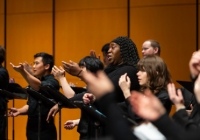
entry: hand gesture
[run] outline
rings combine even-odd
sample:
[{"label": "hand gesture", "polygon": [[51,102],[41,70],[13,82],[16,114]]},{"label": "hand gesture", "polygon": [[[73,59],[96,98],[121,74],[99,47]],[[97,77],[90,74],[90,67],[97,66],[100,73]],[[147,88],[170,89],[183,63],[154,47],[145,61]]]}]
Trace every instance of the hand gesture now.
[{"label": "hand gesture", "polygon": [[96,99],[94,95],[90,93],[85,93],[83,97],[83,100],[84,104],[88,104],[93,103]]},{"label": "hand gesture", "polygon": [[77,63],[74,62],[70,60],[70,63],[69,63],[62,61],[63,66],[65,71],[73,76],[79,76],[79,75],[82,71],[82,70]]},{"label": "hand gesture", "polygon": [[119,85],[121,89],[123,92],[125,98],[127,98],[131,95],[130,91],[130,87],[131,83],[130,79],[127,75],[127,73],[126,73],[120,77],[119,81]]},{"label": "hand gesture", "polygon": [[194,90],[195,96],[196,98],[198,103],[200,103],[200,75],[199,77],[200,74],[198,74],[198,76],[194,84]]},{"label": "hand gesture", "polygon": [[24,67],[22,63],[18,63],[20,64],[17,66],[13,65],[15,64],[10,63],[10,64],[13,68],[14,70],[20,73],[24,71]]},{"label": "hand gesture", "polygon": [[186,111],[188,115],[189,116],[190,116],[194,108],[192,104],[190,104],[190,110],[186,110]]},{"label": "hand gesture", "polygon": [[29,64],[25,61],[23,64],[25,70],[32,75],[33,75],[33,73],[32,64]]},{"label": "hand gesture", "polygon": [[93,57],[100,59],[100,54],[97,58],[96,53],[94,50],[90,50],[90,56]]},{"label": "hand gesture", "polygon": [[65,77],[65,71],[60,65],[60,69],[57,67],[55,65],[52,69],[52,73],[55,77],[59,79],[63,77]]},{"label": "hand gesture", "polygon": [[166,112],[165,109],[162,104],[157,97],[156,98],[149,90],[145,90],[143,95],[142,93],[136,91],[132,91],[132,93],[129,99],[130,101],[131,106],[132,104],[132,109],[136,114],[144,119],[151,121],[155,121],[156,120],[160,117]]},{"label": "hand gesture", "polygon": [[59,110],[59,108],[58,104],[57,104],[53,106],[50,110],[47,117],[46,121],[49,122],[52,116],[53,118]]},{"label": "hand gesture", "polygon": [[11,108],[9,113],[8,114],[9,117],[15,117],[19,115],[20,115],[20,114],[19,110],[15,108]]},{"label": "hand gesture", "polygon": [[184,101],[181,90],[179,88],[176,93],[176,89],[173,83],[169,83],[167,87],[169,96],[171,101],[173,102],[175,106],[177,111],[182,108],[185,108],[184,103]]},{"label": "hand gesture", "polygon": [[80,120],[79,119],[77,120],[69,120],[64,123],[64,128],[70,130],[74,128],[74,127],[78,125]]},{"label": "hand gesture", "polygon": [[198,75],[200,71],[200,50],[198,51],[193,53],[193,54],[190,60],[189,65],[190,72],[192,77],[195,78],[197,75],[198,77]]}]

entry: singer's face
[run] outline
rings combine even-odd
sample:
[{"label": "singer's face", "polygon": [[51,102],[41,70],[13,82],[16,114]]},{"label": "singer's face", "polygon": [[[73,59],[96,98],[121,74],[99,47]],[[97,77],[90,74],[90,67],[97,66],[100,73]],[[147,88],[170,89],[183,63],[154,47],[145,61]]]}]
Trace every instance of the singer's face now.
[{"label": "singer's face", "polygon": [[142,54],[144,59],[146,56],[155,55],[158,53],[158,48],[154,48],[151,46],[151,42],[149,41],[145,41],[142,46]]},{"label": "singer's face", "polygon": [[107,56],[109,58],[107,58],[109,62],[109,64],[116,65],[120,64],[121,62],[122,64],[122,59],[120,53],[120,46],[117,44],[113,42],[111,42],[110,45]]},{"label": "singer's face", "polygon": [[33,72],[34,76],[37,76],[35,77],[40,78],[45,75],[46,70],[46,66],[44,66],[42,59],[42,57],[37,57],[36,59],[35,57],[33,68]]},{"label": "singer's face", "polygon": [[140,86],[143,86],[147,84],[148,80],[147,72],[143,70],[144,71],[140,70],[139,70],[137,74],[138,80]]}]

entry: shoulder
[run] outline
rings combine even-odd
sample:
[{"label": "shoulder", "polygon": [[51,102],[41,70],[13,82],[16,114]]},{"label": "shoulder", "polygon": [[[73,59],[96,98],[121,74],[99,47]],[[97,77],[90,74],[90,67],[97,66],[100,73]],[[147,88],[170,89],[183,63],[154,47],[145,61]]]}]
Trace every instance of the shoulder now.
[{"label": "shoulder", "polygon": [[7,69],[3,68],[5,67],[0,66],[0,72],[3,73],[8,73]]},{"label": "shoulder", "polygon": [[52,74],[48,74],[50,75],[46,75],[44,78],[43,77],[41,81],[43,86],[45,85],[49,85],[52,86],[58,90],[59,88],[59,83],[54,77]]},{"label": "shoulder", "polygon": [[162,90],[160,91],[155,95],[159,98],[164,99],[168,99],[169,97],[168,92],[166,90]]},{"label": "shoulder", "polygon": [[122,66],[117,69],[118,73],[136,73],[137,71],[135,67],[128,65],[124,65]]}]

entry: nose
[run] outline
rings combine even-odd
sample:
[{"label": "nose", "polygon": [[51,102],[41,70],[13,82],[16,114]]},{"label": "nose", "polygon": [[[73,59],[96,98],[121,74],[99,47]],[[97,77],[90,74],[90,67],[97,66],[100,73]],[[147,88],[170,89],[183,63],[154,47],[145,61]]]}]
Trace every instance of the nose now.
[{"label": "nose", "polygon": [[139,76],[140,75],[140,71],[138,71],[136,75]]},{"label": "nose", "polygon": [[111,47],[108,49],[108,53],[110,53],[112,48]]},{"label": "nose", "polygon": [[143,54],[145,52],[143,48],[142,51]]}]

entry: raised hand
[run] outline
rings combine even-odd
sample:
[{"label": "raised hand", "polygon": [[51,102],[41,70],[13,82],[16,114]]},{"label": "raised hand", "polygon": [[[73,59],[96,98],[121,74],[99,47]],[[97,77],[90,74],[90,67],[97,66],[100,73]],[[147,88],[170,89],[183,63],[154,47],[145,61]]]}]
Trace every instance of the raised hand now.
[{"label": "raised hand", "polygon": [[33,74],[32,64],[29,64],[25,61],[23,64],[25,70],[31,74],[32,76]]},{"label": "raised hand", "polygon": [[119,81],[119,85],[123,92],[125,98],[127,98],[131,95],[130,91],[130,87],[131,83],[130,79],[127,75],[127,73],[126,73],[120,77]]},{"label": "raised hand", "polygon": [[20,64],[17,66],[13,65],[15,64],[10,63],[10,64],[13,68],[14,70],[20,73],[24,71],[24,67],[22,63],[18,63]]},{"label": "raised hand", "polygon": [[198,75],[200,72],[200,50],[198,51],[193,53],[193,54],[190,60],[189,65],[190,72],[192,77],[195,78],[197,75],[198,77]]},{"label": "raised hand", "polygon": [[85,93],[83,97],[83,100],[84,104],[88,104],[93,103],[96,99],[94,95],[90,93]]},{"label": "raised hand", "polygon": [[69,63],[62,61],[63,66],[65,71],[71,75],[75,76],[79,76],[82,71],[82,70],[77,63],[74,62],[70,60],[70,63]]},{"label": "raised hand", "polygon": [[185,108],[184,103],[184,101],[181,90],[179,88],[176,93],[176,90],[175,85],[173,83],[169,83],[167,87],[169,96],[171,101],[173,102],[176,108],[176,112],[177,111],[180,109]]},{"label": "raised hand", "polygon": [[200,74],[198,74],[198,76],[194,84],[194,90],[195,96],[197,100],[198,103],[200,103]]},{"label": "raised hand", "polygon": [[19,115],[20,115],[20,114],[19,110],[15,108],[11,108],[9,113],[8,114],[9,117],[15,117]]},{"label": "raised hand", "polygon": [[150,92],[150,90],[147,90],[143,93],[145,94],[136,91],[132,91],[132,93],[129,99],[130,101],[131,106],[132,104],[132,109],[136,114],[142,118],[150,121],[154,121],[158,119],[158,118],[164,114],[165,114],[166,111],[162,104],[157,97]]},{"label": "raised hand", "polygon": [[90,50],[90,56],[93,57],[100,59],[100,54],[97,58],[96,53],[94,50]]},{"label": "raised hand", "polygon": [[52,69],[52,73],[56,78],[60,79],[61,77],[65,77],[65,71],[60,65],[60,69],[57,67],[55,65]]}]

